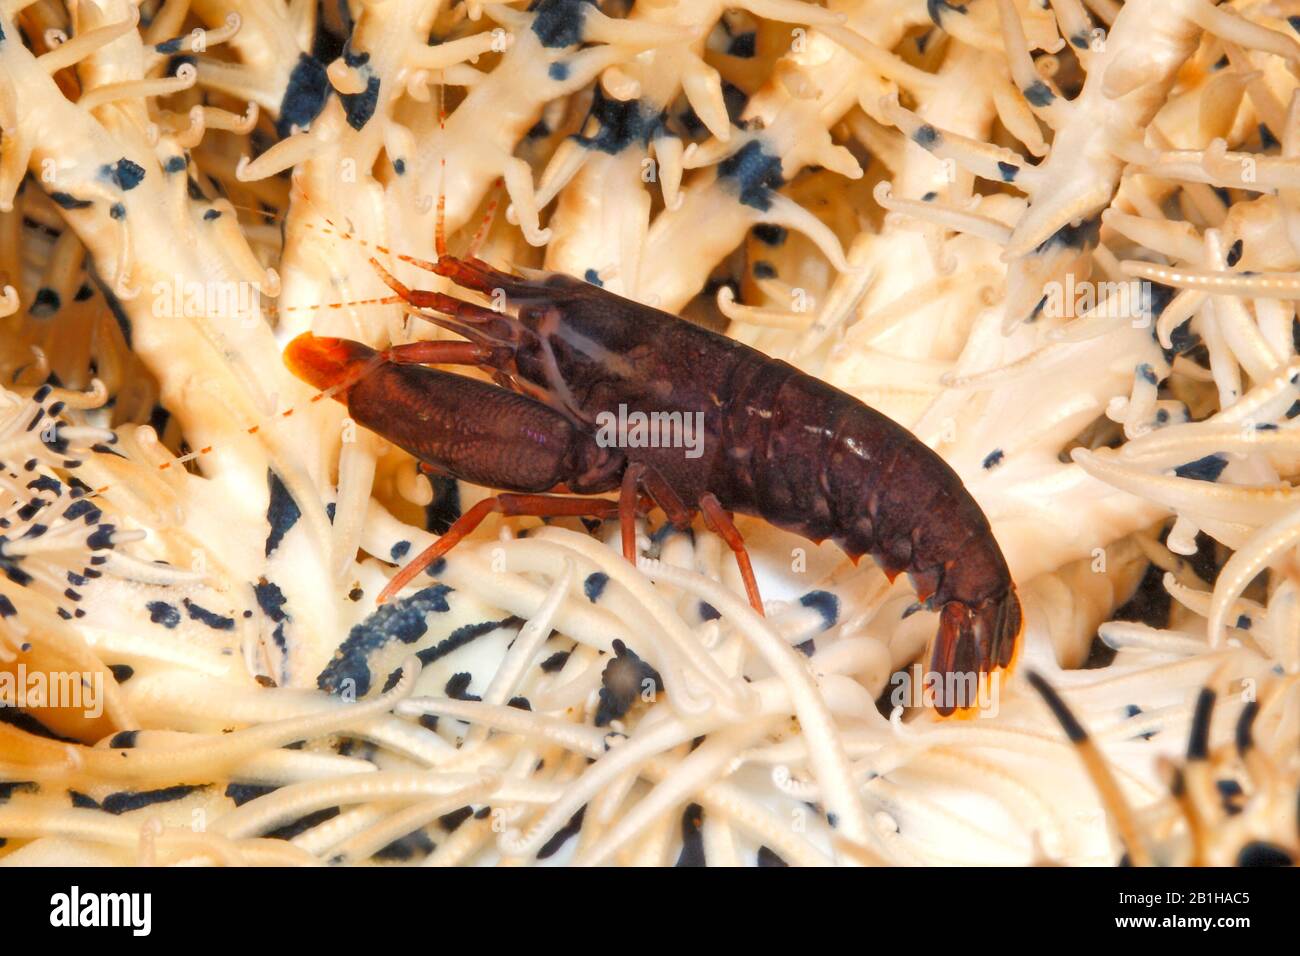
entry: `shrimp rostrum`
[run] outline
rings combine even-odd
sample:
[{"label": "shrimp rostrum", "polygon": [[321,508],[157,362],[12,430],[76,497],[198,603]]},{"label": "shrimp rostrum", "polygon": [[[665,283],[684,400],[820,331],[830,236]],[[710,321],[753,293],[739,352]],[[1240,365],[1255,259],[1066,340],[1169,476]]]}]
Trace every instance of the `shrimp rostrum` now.
[{"label": "shrimp rostrum", "polygon": [[[656,505],[680,528],[700,514],[734,551],[750,601],[762,613],[755,578],[732,512],[753,516],[818,543],[830,538],[854,561],[870,554],[890,578],[907,571],[923,606],[941,615],[931,654],[932,673],[980,678],[1011,666],[1022,628],[1021,608],[1003,555],[980,508],[946,461],[904,428],[844,392],[763,353],[689,322],[562,274],[503,272],[476,258],[442,256],[435,263],[399,257],[488,298],[491,307],[439,292],[407,288],[372,258],[372,265],[410,309],[466,340],[415,342],[378,351],[353,341],[303,334],[289,344],[285,359],[295,374],[346,404],[351,418],[416,456],[427,470],[505,491],[464,513],[446,534],[396,575],[379,599],[386,600],[492,513],[620,518],[624,555],[635,561],[635,518],[648,504]],[[695,429],[690,441],[637,441],[610,424],[651,420]],[[474,365],[491,371],[497,385],[428,366]],[[939,695],[935,709],[950,714],[961,703]],[[618,489],[618,500],[592,496]]]}]

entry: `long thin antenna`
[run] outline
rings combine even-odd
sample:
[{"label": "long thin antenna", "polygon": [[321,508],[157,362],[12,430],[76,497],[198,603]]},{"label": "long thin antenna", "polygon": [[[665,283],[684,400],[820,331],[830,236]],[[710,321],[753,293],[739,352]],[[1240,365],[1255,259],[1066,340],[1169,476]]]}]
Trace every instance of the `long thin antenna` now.
[{"label": "long thin antenna", "polygon": [[440,72],[437,94],[439,129],[440,172],[436,205],[435,238],[435,249],[440,260],[447,255],[447,247],[445,226],[446,214],[446,146],[445,74]]}]

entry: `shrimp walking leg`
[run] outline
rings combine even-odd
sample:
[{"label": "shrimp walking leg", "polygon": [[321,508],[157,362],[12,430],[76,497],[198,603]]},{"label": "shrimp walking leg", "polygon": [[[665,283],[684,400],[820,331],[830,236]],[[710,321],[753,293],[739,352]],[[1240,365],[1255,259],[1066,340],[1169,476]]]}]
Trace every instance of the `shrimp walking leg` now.
[{"label": "shrimp walking leg", "polygon": [[763,616],[763,605],[750,559],[742,536],[732,520],[731,516],[712,493],[701,496],[699,503],[707,525],[712,530],[721,536],[733,552],[751,605],[759,615]]},{"label": "shrimp walking leg", "polygon": [[475,343],[454,341],[419,341],[389,347],[380,353],[381,357],[387,361],[401,364],[434,365],[438,364],[480,366],[491,358],[491,350]]},{"label": "shrimp walking leg", "polygon": [[691,510],[687,508],[668,482],[656,470],[642,462],[632,462],[627,466],[622,479],[620,499],[620,517],[622,529],[622,545],[624,555],[630,563],[636,563],[634,511],[638,489],[643,490],[651,501],[663,510],[673,525],[678,528],[688,528],[693,518]]}]

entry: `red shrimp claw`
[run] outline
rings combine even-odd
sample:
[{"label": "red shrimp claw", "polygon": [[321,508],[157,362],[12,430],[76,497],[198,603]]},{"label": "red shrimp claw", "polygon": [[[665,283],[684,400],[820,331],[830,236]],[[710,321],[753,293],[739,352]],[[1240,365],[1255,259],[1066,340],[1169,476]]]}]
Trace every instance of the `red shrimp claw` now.
[{"label": "red shrimp claw", "polygon": [[987,695],[998,692],[999,672],[1010,672],[1017,657],[1024,623],[1020,603],[1013,588],[999,598],[990,599],[976,606],[953,600],[943,606],[931,661],[931,672],[944,677],[944,682],[935,688],[934,708],[941,715],[972,716],[987,700]]},{"label": "red shrimp claw", "polygon": [[381,354],[359,342],[338,338],[317,336],[305,331],[286,346],[283,356],[285,363],[296,376],[318,389],[327,390],[342,401],[347,388],[384,361]]}]

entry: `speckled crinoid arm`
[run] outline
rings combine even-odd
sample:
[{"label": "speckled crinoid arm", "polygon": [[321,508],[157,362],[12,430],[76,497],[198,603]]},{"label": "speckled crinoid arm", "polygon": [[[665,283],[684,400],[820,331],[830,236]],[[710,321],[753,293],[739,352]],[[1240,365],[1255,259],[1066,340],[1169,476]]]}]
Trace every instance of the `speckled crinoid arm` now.
[{"label": "speckled crinoid arm", "polygon": [[[540,181],[539,206],[557,194],[564,196],[551,223],[553,238],[547,249],[546,267],[584,277],[621,294],[643,301],[660,293],[640,283],[640,263],[648,229],[651,208],[650,183],[658,183],[666,208],[675,210],[685,199],[681,189],[687,146],[675,125],[669,127],[669,112],[681,95],[686,99],[689,120],[702,126],[720,142],[730,142],[734,130],[732,123],[742,92],[701,58],[712,28],[726,7],[746,8],[794,24],[837,24],[844,16],[804,2],[724,3],[719,1],[690,4],[634,7],[628,23],[664,24],[689,30],[689,42],[659,45],[633,60],[605,71],[590,110],[578,131],[557,147]],[[729,56],[752,57],[758,33],[737,31],[726,49]]]},{"label": "speckled crinoid arm", "polygon": [[1023,321],[1040,303],[1032,290],[1064,273],[1067,264],[1095,243],[1095,217],[1114,194],[1126,162],[1144,153],[1140,135],[1164,102],[1182,64],[1193,54],[1203,31],[1295,61],[1300,57],[1300,46],[1293,38],[1240,18],[1234,11],[1215,7],[1205,0],[1126,3],[1107,35],[1089,41],[1077,36],[1070,41],[1087,76],[1076,99],[1067,101],[1035,72],[1027,52],[1019,13],[1013,0],[999,0],[1005,50],[1023,96],[1055,131],[1051,156],[1036,168],[1012,153],[963,140],[950,140],[942,129],[908,119],[908,112],[892,106],[892,119],[921,145],[940,156],[949,156],[982,177],[1007,182],[1026,192],[1031,201],[1007,241],[1004,253],[1023,290],[1021,297],[1008,300],[1007,323]]},{"label": "speckled crinoid arm", "polygon": [[[285,140],[244,169],[240,176],[255,180],[318,157],[317,168],[335,169],[342,158],[364,171],[383,148],[396,176],[392,188],[427,214],[432,212],[432,196],[446,196],[446,229],[453,231],[465,223],[493,181],[502,178],[512,201],[512,210],[529,242],[541,245],[549,236],[540,229],[530,168],[512,153],[547,103],[587,85],[599,72],[649,46],[688,35],[683,29],[633,29],[623,22],[607,19],[587,3],[549,2],[528,15],[497,4],[487,9],[501,26],[432,47],[412,38],[411,24],[430,26],[442,5],[437,2],[407,2],[402,18],[362,13],[354,29],[347,55],[330,68],[329,79],[338,94],[310,130]],[[428,104],[427,85],[434,80],[462,83],[468,88],[464,101],[444,120]],[[503,52],[501,63],[489,74],[447,74],[448,69],[487,52]],[[402,92],[412,92],[417,108],[395,112]],[[476,127],[486,115],[494,119],[487,137]],[[415,150],[416,139],[437,144],[433,149]],[[443,165],[448,153],[460,161]]]},{"label": "speckled crinoid arm", "polygon": [[[318,543],[328,539],[324,507],[307,477],[310,466],[269,428],[252,439],[242,429],[264,418],[277,394],[299,394],[299,388],[284,377],[270,331],[257,315],[256,292],[277,293],[278,278],[251,254],[228,203],[191,197],[189,165],[183,149],[155,123],[147,93],[108,100],[88,111],[66,96],[50,73],[75,65],[84,96],[105,85],[142,81],[152,54],[134,30],[138,12],[129,2],[81,6],[75,37],[37,57],[21,40],[12,20],[4,19],[0,56],[8,82],[22,89],[5,135],[6,155],[21,155],[32,174],[31,187],[43,187],[91,256],[103,295],[120,318],[130,346],[157,375],[161,404],[180,420],[193,448],[220,447],[211,461],[210,495],[228,498],[230,510],[264,518],[276,481],[286,488]],[[243,574],[266,561],[253,540],[213,534],[203,542],[214,563]],[[244,313],[213,313],[202,305],[211,290],[248,291]],[[290,680],[298,665],[284,646],[273,669],[276,680]],[[330,649],[294,645],[307,661],[326,658]],[[301,584],[308,592],[318,586],[305,576]],[[329,607],[328,599],[304,606]],[[4,201],[13,200],[12,182]]]},{"label": "speckled crinoid arm", "polygon": [[[746,102],[738,118],[743,131],[732,133],[725,142],[706,143],[683,160],[685,168],[702,167],[686,180],[684,201],[663,211],[653,220],[642,256],[641,288],[653,289],[661,308],[680,309],[704,284],[710,270],[741,241],[746,231],[758,223],[807,233],[837,270],[849,267],[839,240],[824,223],[777,191],[808,165],[817,164],[854,179],[862,174],[856,160],[827,133],[855,103],[860,85],[880,89],[879,65],[867,65],[814,27],[794,31],[778,72]],[[896,44],[911,24],[923,22],[925,11],[912,2],[877,4],[845,2],[831,8],[847,16],[843,27],[886,49]],[[672,264],[680,250],[690,249],[691,270],[684,272]],[[699,222],[709,222],[709,230],[695,228]]]}]

